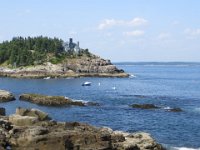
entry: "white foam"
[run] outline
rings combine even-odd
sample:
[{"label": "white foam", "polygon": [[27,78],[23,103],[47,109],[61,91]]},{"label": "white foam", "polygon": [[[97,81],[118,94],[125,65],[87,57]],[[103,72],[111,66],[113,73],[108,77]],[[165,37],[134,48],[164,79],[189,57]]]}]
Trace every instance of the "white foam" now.
[{"label": "white foam", "polygon": [[116,87],[114,86],[111,88],[114,90],[116,90]]},{"label": "white foam", "polygon": [[173,147],[172,150],[200,150],[200,148],[195,148],[197,149],[193,148],[183,147]]},{"label": "white foam", "polygon": [[136,76],[132,74],[128,77],[131,78],[135,78]]},{"label": "white foam", "polygon": [[168,106],[163,108],[165,110],[170,110],[172,108]]},{"label": "white foam", "polygon": [[74,77],[68,77],[65,79],[74,79]]},{"label": "white foam", "polygon": [[72,101],[77,102],[81,102],[85,104],[89,102],[90,101],[80,100],[76,100],[72,99]]}]

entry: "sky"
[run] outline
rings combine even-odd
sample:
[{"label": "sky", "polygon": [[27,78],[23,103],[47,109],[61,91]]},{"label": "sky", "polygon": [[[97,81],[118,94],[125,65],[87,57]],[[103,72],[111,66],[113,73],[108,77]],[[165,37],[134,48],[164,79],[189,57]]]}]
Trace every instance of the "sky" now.
[{"label": "sky", "polygon": [[106,59],[110,59],[114,62],[120,62],[124,61],[128,62],[157,61],[162,61],[166,62],[175,61],[181,61],[200,62],[200,1],[198,0],[1,0],[0,7],[0,42],[13,39],[11,37],[21,36],[25,37],[30,36],[40,36],[57,37],[67,41],[71,36],[75,42],[79,40],[81,48],[87,48],[92,52]]}]

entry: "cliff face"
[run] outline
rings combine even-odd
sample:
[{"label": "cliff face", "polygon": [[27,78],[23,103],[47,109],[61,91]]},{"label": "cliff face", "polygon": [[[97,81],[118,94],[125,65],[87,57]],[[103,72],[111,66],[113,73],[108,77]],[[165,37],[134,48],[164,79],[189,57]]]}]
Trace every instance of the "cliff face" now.
[{"label": "cliff face", "polygon": [[80,58],[72,58],[64,60],[62,63],[57,64],[53,64],[49,62],[47,62],[42,65],[33,66],[27,67],[23,67],[12,69],[7,68],[3,67],[0,67],[0,76],[17,77],[29,77],[38,78],[50,76],[51,77],[72,77],[89,76],[110,77],[127,77],[128,75],[121,69],[119,69],[108,60],[105,60],[101,58],[97,57],[82,57]]},{"label": "cliff face", "polygon": [[124,73],[124,71],[119,69],[114,65],[109,61],[111,60],[106,60],[99,58],[83,58],[81,59],[75,59],[71,61],[66,62],[66,69],[69,69],[74,71],[78,73],[114,73]]}]

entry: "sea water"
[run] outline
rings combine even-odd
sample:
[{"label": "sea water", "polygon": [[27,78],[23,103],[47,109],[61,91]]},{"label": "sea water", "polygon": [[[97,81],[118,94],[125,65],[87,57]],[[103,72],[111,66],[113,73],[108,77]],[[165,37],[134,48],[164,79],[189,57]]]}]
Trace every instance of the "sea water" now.
[{"label": "sea water", "polygon": [[[110,127],[115,130],[121,130],[131,132],[141,131],[148,132],[160,143],[164,144],[169,149],[200,149],[200,63],[117,63],[116,65],[132,75],[128,78],[79,78],[57,79],[51,79],[47,80],[41,79],[26,79],[4,78],[0,78],[0,89],[11,91],[16,96],[17,100],[15,101],[4,103],[0,103],[0,107],[5,107],[8,115],[15,112],[16,107],[37,108],[48,113],[54,120],[61,121],[76,121],[91,124],[97,126],[105,126]],[[96,102],[100,104],[100,106],[94,106],[80,107],[76,106],[56,107],[49,107],[36,105],[31,103],[18,100],[19,95],[23,93],[36,93],[50,95],[57,95],[66,96],[76,100]],[[129,107],[132,104],[147,104],[145,103],[157,105],[162,109],[146,110],[137,109]],[[170,108],[174,108],[176,107],[181,108],[184,112],[172,112],[166,111]],[[86,81],[92,82],[91,86],[80,86]]]}]

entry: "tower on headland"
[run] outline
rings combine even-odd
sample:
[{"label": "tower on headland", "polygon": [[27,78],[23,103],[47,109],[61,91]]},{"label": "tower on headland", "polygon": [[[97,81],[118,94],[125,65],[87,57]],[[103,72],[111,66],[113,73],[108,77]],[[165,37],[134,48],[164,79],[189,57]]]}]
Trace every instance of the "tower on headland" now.
[{"label": "tower on headland", "polygon": [[64,42],[63,45],[65,49],[65,51],[73,51],[77,53],[80,51],[79,40],[77,43],[73,43],[73,38],[69,38],[69,41],[68,42]]}]

